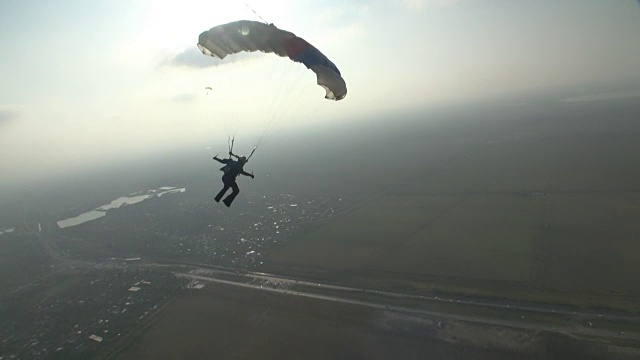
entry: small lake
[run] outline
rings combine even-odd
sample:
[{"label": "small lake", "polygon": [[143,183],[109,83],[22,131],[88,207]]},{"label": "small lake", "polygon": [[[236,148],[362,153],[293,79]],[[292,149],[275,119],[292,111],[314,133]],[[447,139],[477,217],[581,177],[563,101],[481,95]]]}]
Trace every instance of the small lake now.
[{"label": "small lake", "polygon": [[12,233],[14,230],[15,232],[15,228],[9,228],[7,229],[0,229],[0,235]]},{"label": "small lake", "polygon": [[[75,217],[57,221],[57,225],[61,228],[73,227],[89,221],[95,220],[106,216],[107,211],[117,209],[123,206],[133,205],[155,197],[160,197],[166,194],[181,193],[185,192],[187,188],[165,187],[159,187],[161,188],[148,190],[145,194],[135,193],[129,196],[120,197],[112,201],[108,204],[100,206],[93,210],[81,214]],[[1,230],[0,235],[3,233]]]}]

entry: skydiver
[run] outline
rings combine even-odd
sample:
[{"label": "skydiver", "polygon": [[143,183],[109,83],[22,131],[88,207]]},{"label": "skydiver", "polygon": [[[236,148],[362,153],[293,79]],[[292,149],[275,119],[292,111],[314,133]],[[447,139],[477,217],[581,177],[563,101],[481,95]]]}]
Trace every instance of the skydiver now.
[{"label": "skydiver", "polygon": [[[227,196],[223,201],[226,206],[230,207],[232,202],[239,193],[239,188],[236,182],[236,177],[240,174],[254,178],[253,174],[244,171],[243,167],[248,161],[247,157],[235,155],[230,150],[229,155],[231,156],[227,159],[219,159],[216,154],[213,159],[226,165],[219,170],[224,172],[222,179],[224,185],[220,192],[215,196],[215,201],[219,202],[228,190],[230,188],[232,189],[232,193]],[[237,158],[237,160],[233,160],[232,156]]]}]

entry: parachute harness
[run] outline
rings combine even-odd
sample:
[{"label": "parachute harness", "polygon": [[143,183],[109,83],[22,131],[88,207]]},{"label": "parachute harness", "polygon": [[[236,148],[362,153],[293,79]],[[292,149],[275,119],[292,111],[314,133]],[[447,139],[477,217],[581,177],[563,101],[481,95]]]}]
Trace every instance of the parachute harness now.
[{"label": "parachute harness", "polygon": [[229,136],[228,141],[229,154],[231,154],[233,149],[235,137],[230,137]]},{"label": "parachute harness", "polygon": [[[235,141],[235,137],[229,137],[228,140],[228,144],[229,154],[231,155],[233,151],[234,141]],[[257,148],[257,146],[255,146],[252,150],[248,157],[247,156],[247,161],[250,159],[255,152]]]}]

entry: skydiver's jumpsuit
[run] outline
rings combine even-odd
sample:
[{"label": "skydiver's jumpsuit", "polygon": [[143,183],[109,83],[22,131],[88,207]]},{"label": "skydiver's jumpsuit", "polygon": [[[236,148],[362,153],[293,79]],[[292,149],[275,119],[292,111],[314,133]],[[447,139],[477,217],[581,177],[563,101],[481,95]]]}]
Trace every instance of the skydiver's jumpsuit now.
[{"label": "skydiver's jumpsuit", "polygon": [[239,188],[236,182],[236,177],[240,174],[247,176],[253,176],[243,170],[243,165],[239,162],[232,159],[215,159],[218,161],[226,165],[221,169],[224,173],[222,180],[224,185],[220,192],[216,196],[214,201],[219,202],[228,190],[230,188],[232,189],[232,193],[227,196],[223,201],[226,206],[229,207],[239,193]]}]

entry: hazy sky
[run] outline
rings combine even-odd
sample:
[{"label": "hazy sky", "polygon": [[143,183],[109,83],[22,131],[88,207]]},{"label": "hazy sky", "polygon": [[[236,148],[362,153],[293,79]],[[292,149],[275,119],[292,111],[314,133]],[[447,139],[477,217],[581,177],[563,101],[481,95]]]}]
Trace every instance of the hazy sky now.
[{"label": "hazy sky", "polygon": [[[272,55],[244,57],[223,65],[200,54],[195,46],[200,33],[222,23],[240,19],[260,20],[240,1],[144,1],[114,0],[94,1],[58,0],[47,1],[1,0],[0,5],[0,127],[1,183],[10,183],[121,159],[139,157],[158,151],[211,143],[215,150],[224,150],[228,119],[237,133],[252,131],[252,143],[273,117],[280,128],[339,126],[343,122],[376,114],[417,109],[432,105],[505,97],[510,94],[571,87],[608,87],[640,80],[640,7],[637,1],[614,0],[540,1],[445,0],[343,1],[260,0],[246,2],[263,18],[308,40],[326,54],[341,70],[350,93],[340,102],[323,100],[324,90],[315,85],[315,76],[303,66]],[[640,96],[637,88],[622,96]]]}]

